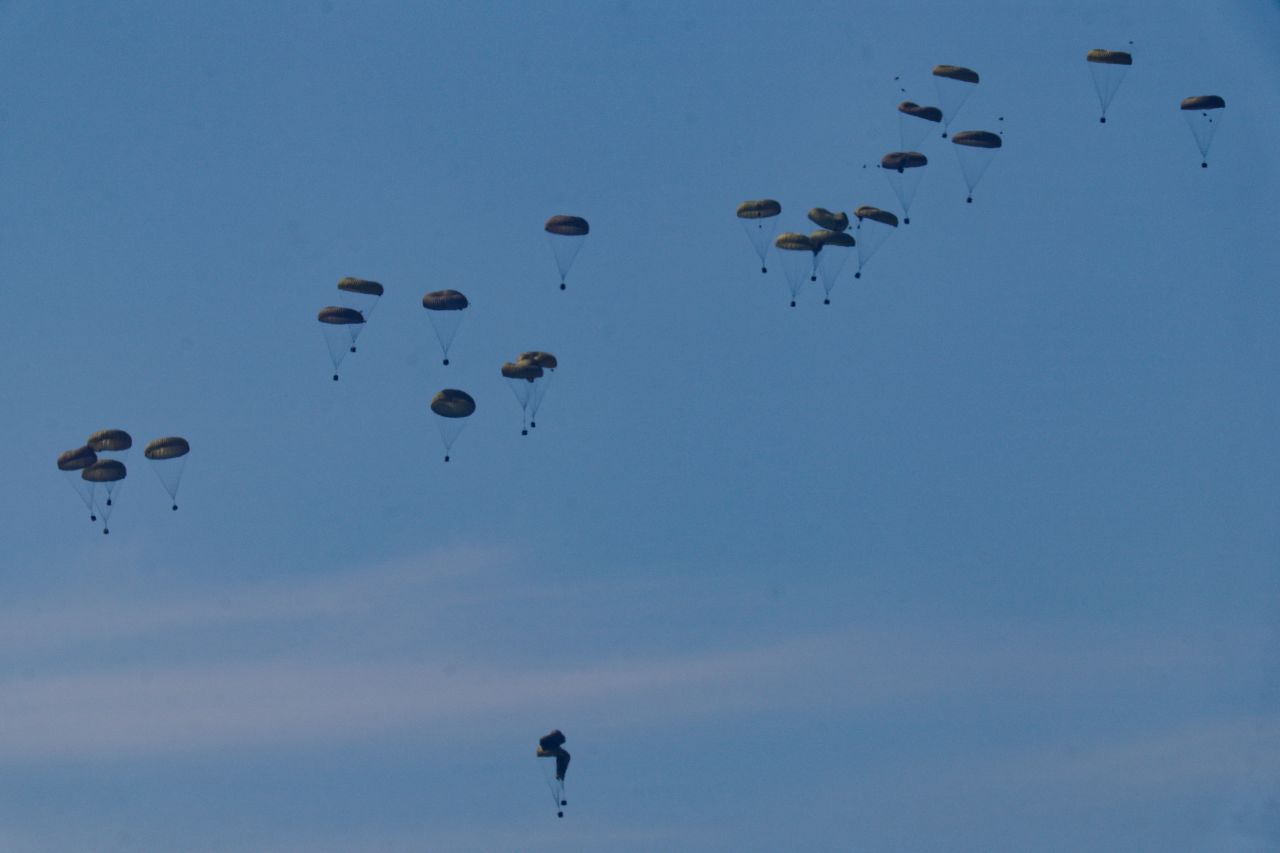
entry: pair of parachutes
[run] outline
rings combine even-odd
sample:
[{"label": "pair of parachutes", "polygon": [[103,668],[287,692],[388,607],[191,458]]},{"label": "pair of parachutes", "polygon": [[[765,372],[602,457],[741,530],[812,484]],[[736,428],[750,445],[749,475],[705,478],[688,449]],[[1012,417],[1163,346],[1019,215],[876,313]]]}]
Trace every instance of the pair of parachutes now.
[{"label": "pair of parachutes", "polygon": [[897,215],[871,206],[861,206],[853,212],[857,222],[854,234],[847,233],[850,223],[848,214],[813,207],[807,217],[822,229],[811,233],[787,232],[774,237],[782,205],[773,198],[743,201],[737,208],[737,216],[761,262],[761,273],[767,273],[767,255],[771,246],[776,247],[787,279],[793,308],[800,291],[806,281],[821,281],[824,291],[824,304],[829,304],[831,292],[852,251],[858,259],[855,278],[861,278],[863,268],[898,225]]},{"label": "pair of parachutes", "polygon": [[343,277],[337,286],[343,306],[328,306],[321,310],[318,315],[334,369],[333,380],[339,380],[339,368],[347,353],[356,353],[356,342],[384,291],[383,285],[377,282],[350,277]]},{"label": "pair of parachutes", "polygon": [[[133,444],[132,437],[124,430],[108,429],[93,433],[83,446],[63,452],[57,459],[57,467],[66,474],[69,482],[90,512],[90,520],[96,522],[101,515],[104,534],[109,534],[109,519],[127,474],[125,460]],[[146,445],[143,452],[172,501],[172,509],[177,511],[176,497],[190,448],[188,441],[182,437],[170,436],[153,440]]]},{"label": "pair of parachutes", "polygon": [[565,778],[570,761],[570,754],[563,748],[566,738],[560,730],[556,729],[539,738],[536,754],[537,758],[555,758],[553,778],[547,764],[543,764],[544,776],[556,806],[558,817],[564,818],[563,807],[568,805],[565,796]]},{"label": "pair of parachutes", "polygon": [[522,435],[527,435],[529,428],[536,427],[536,416],[546,392],[550,379],[558,365],[557,357],[548,352],[538,351],[530,351],[521,354],[515,362],[505,362],[501,368],[501,374],[506,380],[522,410]]}]

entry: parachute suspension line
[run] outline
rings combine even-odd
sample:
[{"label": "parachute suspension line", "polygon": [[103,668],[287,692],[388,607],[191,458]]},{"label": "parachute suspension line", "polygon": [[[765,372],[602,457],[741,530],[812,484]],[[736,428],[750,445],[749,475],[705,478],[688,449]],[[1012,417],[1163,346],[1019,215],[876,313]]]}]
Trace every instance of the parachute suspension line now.
[{"label": "parachute suspension line", "polygon": [[557,810],[557,816],[563,818],[563,812],[560,808],[566,804],[563,795],[563,791],[564,785],[562,780],[553,779],[553,764],[546,762],[539,762],[546,783],[554,804]]}]

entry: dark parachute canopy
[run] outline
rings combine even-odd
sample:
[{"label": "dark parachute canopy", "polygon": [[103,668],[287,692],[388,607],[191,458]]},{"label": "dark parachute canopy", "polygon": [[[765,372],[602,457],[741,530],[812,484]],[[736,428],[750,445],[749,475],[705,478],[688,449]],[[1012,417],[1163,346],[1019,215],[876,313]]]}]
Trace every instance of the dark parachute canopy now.
[{"label": "dark parachute canopy", "polygon": [[344,277],[338,283],[337,288],[342,292],[380,297],[384,294],[383,285],[377,282],[351,277]]},{"label": "dark parachute canopy", "polygon": [[816,207],[809,211],[807,215],[810,221],[822,228],[834,232],[843,232],[849,228],[849,219],[846,213],[840,212],[833,212],[824,208]]},{"label": "dark parachute canopy", "polygon": [[111,452],[122,452],[132,448],[132,438],[126,431],[117,429],[107,429],[96,432],[89,436],[86,446],[96,453]]},{"label": "dark parachute canopy", "polygon": [[551,353],[542,351],[527,351],[520,355],[518,361],[522,363],[530,363],[542,368],[553,370],[558,367],[558,361],[555,355]]},{"label": "dark parachute canopy", "polygon": [[858,268],[855,272],[855,278],[861,278],[862,269],[887,238],[898,227],[899,219],[894,213],[871,206],[860,206],[855,211],[855,216],[858,220],[857,235]]},{"label": "dark parachute canopy", "polygon": [[900,138],[903,151],[919,148],[932,128],[943,121],[943,113],[939,108],[931,106],[923,106],[910,101],[903,101],[898,105]]},{"label": "dark parachute canopy", "polygon": [[894,171],[901,172],[909,168],[918,168],[927,165],[928,161],[924,154],[917,152],[900,151],[888,153],[881,158],[881,167]]},{"label": "dark parachute canopy", "polygon": [[555,771],[554,780],[548,778],[548,785],[558,808],[558,817],[563,817],[562,807],[567,805],[564,795],[564,787],[565,775],[570,762],[570,754],[563,748],[566,738],[560,730],[556,729],[539,738],[536,754],[538,758],[555,758]]},{"label": "dark parachute canopy", "polygon": [[516,379],[531,383],[544,374],[542,368],[534,364],[526,362],[505,362],[501,368],[501,375],[509,379]]},{"label": "dark parachute canopy", "polygon": [[422,303],[442,348],[444,366],[449,364],[448,353],[462,319],[464,310],[470,306],[466,296],[457,290],[448,289],[428,293],[423,296]]},{"label": "dark parachute canopy", "polygon": [[1202,168],[1207,168],[1207,154],[1225,109],[1225,99],[1216,95],[1205,95],[1185,98],[1181,103],[1181,108],[1202,156]]},{"label": "dark parachute canopy", "polygon": [[747,236],[761,261],[761,273],[767,273],[766,257],[777,226],[776,218],[781,212],[781,204],[777,201],[772,199],[747,200],[738,205],[736,215],[741,220]]},{"label": "dark parachute canopy", "polygon": [[176,496],[190,448],[189,442],[183,437],[171,436],[156,439],[147,444],[144,450],[144,456],[152,463],[152,467],[172,501],[172,510],[177,511]]},{"label": "dark parachute canopy", "polygon": [[468,418],[476,411],[475,400],[466,392],[456,389],[443,389],[434,396],[430,405],[431,411],[441,418],[438,422],[446,452],[445,461],[450,461],[449,453],[452,445],[460,433]]},{"label": "dark parachute canopy", "polygon": [[333,380],[338,381],[338,368],[348,351],[355,352],[353,343],[357,334],[350,331],[353,326],[357,328],[366,322],[364,315],[356,309],[346,307],[330,306],[321,310],[318,315],[318,320],[321,324],[334,368]]},{"label": "dark parachute canopy", "polygon": [[968,189],[966,202],[971,203],[973,190],[990,164],[993,151],[1002,147],[1002,138],[994,133],[986,131],[964,131],[953,135],[952,139]]},{"label": "dark parachute canopy", "polygon": [[1092,49],[1086,55],[1086,59],[1089,64],[1101,110],[1100,123],[1105,123],[1107,110],[1128,68],[1133,62],[1131,54],[1125,52],[1100,49]]},{"label": "dark parachute canopy", "polygon": [[86,445],[61,453],[57,459],[57,466],[59,470],[65,472],[67,480],[90,512],[90,521],[96,521],[96,515],[93,504],[94,483],[86,480],[80,475],[82,471],[97,462],[98,457],[91,447]]},{"label": "dark parachute canopy", "polygon": [[905,115],[917,118],[934,123],[941,123],[943,116],[942,112],[939,108],[930,106],[922,106],[910,101],[903,101],[898,106],[897,110]]},{"label": "dark parachute canopy", "polygon": [[871,206],[861,206],[856,209],[855,213],[860,225],[862,220],[869,220],[893,227],[897,227],[899,222],[898,217],[891,212],[887,211]]},{"label": "dark parachute canopy", "polygon": [[565,280],[585,237],[589,232],[589,224],[585,218],[571,215],[554,215],[547,220],[544,227],[552,247],[561,279],[560,289],[566,289]]},{"label": "dark parachute canopy", "polygon": [[978,73],[968,68],[958,66],[941,64],[934,67],[932,73],[935,77],[954,80],[961,82],[972,84],[978,84],[980,80]]}]

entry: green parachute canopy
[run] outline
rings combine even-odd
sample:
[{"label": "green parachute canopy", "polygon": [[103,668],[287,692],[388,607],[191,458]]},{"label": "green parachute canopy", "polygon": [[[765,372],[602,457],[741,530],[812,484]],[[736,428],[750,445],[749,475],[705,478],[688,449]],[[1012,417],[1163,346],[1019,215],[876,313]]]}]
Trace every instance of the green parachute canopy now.
[{"label": "green parachute canopy", "polygon": [[522,363],[529,363],[545,369],[554,369],[558,367],[558,362],[556,356],[548,352],[538,351],[530,351],[522,353],[517,360]]},{"label": "green parachute canopy", "polygon": [[317,316],[320,323],[332,325],[343,325],[362,324],[366,321],[360,312],[351,308],[331,306],[321,310]]},{"label": "green parachute canopy", "polygon": [[144,450],[144,457],[150,460],[170,460],[184,456],[190,452],[190,446],[187,440],[176,436],[155,439],[148,443]]},{"label": "green parachute canopy", "polygon": [[745,219],[755,219],[775,217],[781,213],[781,206],[778,201],[769,199],[743,201],[737,208],[737,217]]},{"label": "green parachute canopy", "polygon": [[942,112],[939,108],[930,106],[922,106],[910,101],[904,101],[898,105],[898,111],[905,115],[910,116],[934,123],[941,123],[943,116]]},{"label": "green parachute canopy", "polygon": [[383,295],[384,291],[383,285],[377,282],[351,277],[344,277],[338,283],[337,288],[341,291],[345,292],[379,297]]},{"label": "green parachute canopy", "polygon": [[81,476],[86,481],[96,483],[113,483],[125,479],[127,472],[126,466],[118,460],[99,460],[82,469]]},{"label": "green parachute canopy", "polygon": [[422,299],[422,304],[425,309],[435,311],[456,311],[466,309],[469,305],[467,297],[459,291],[450,289],[431,292],[424,295]]},{"label": "green parachute canopy", "polygon": [[971,84],[978,84],[980,79],[978,73],[968,68],[951,65],[936,65],[932,72],[933,76]]},{"label": "green parachute canopy", "polygon": [[88,438],[87,446],[97,453],[108,452],[120,452],[132,448],[132,438],[126,431],[117,429],[106,429],[94,433]]},{"label": "green parachute canopy", "polygon": [[1225,109],[1225,102],[1222,97],[1213,95],[1187,97],[1181,101],[1181,110],[1202,110]]},{"label": "green parachute canopy", "polygon": [[891,212],[887,211],[871,206],[860,206],[855,210],[855,215],[860,221],[866,219],[894,227],[897,227],[899,223],[898,217]]},{"label": "green parachute canopy", "polygon": [[824,229],[835,232],[844,232],[849,226],[849,219],[846,213],[840,212],[833,212],[823,208],[815,207],[808,212],[808,218],[815,224]]},{"label": "green parachute canopy", "polygon": [[78,448],[66,451],[58,456],[57,463],[59,470],[66,471],[78,471],[88,467],[97,461],[96,453],[91,447],[85,445]]},{"label": "green parachute canopy", "polygon": [[1131,54],[1126,52],[1101,49],[1094,49],[1089,51],[1086,56],[1086,60],[1091,63],[1131,66],[1133,61]]},{"label": "green parachute canopy", "polygon": [[554,215],[546,221],[544,228],[548,233],[566,236],[586,236],[589,232],[589,225],[586,219],[571,215]]}]

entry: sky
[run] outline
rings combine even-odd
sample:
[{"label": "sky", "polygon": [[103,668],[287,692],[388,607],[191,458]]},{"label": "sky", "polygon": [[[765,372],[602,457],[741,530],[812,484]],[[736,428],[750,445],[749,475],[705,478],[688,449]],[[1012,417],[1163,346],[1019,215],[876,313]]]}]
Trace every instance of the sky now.
[{"label": "sky", "polygon": [[[1280,848],[1280,523],[1276,204],[1280,5],[1266,2],[974,3],[233,3],[0,3],[0,253],[7,271],[0,516],[0,848],[29,851],[777,851],[1266,851]],[[764,276],[733,212],[743,199],[778,198],[781,230],[811,230],[805,210],[899,206],[876,162],[897,146],[897,102],[937,102],[929,71],[937,63],[971,66],[983,78],[951,129],[1001,129],[1005,141],[968,205],[956,158],[935,135],[912,214],[854,280],[849,266],[826,306],[810,284],[793,310],[777,260]],[[108,426],[134,435],[128,475],[105,537],[53,465],[56,456]],[[379,280],[387,289],[336,384],[316,318],[343,275]],[[527,349],[553,351],[561,363],[530,436],[498,367]],[[586,216],[592,229],[562,291],[542,223],[553,213]],[[174,513],[140,446],[175,433],[193,446]],[[1177,103],[1195,94],[1221,94],[1229,111],[1204,168]],[[1102,123],[1084,54],[1093,47],[1132,50],[1134,62]],[[471,300],[445,368],[420,297],[450,287]],[[555,816],[533,748],[554,727],[572,754],[564,820]],[[469,390],[478,407],[445,461],[429,399],[445,386]]]}]

